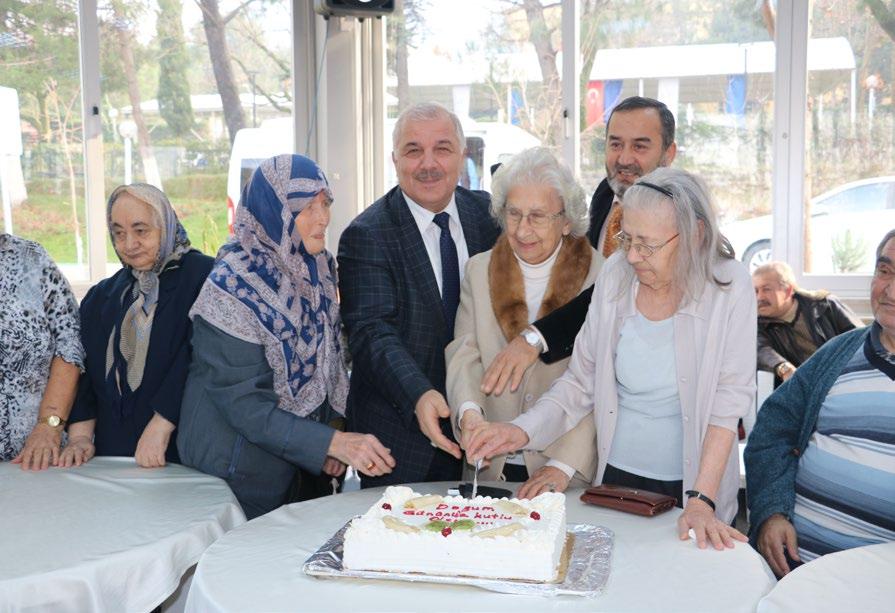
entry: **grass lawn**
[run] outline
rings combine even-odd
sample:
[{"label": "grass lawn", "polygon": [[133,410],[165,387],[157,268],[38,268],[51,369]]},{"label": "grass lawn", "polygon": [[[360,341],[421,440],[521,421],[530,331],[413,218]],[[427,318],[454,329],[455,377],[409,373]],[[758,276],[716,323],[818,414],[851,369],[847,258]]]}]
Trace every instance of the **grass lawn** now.
[{"label": "grass lawn", "polygon": [[[58,263],[77,263],[77,256],[71,207],[68,197],[34,190],[29,187],[28,198],[24,203],[13,210],[13,230],[16,235],[38,242],[45,248],[53,260]],[[189,236],[192,246],[213,257],[227,238],[228,232],[226,216],[226,197],[206,191],[194,196],[177,189],[170,193],[172,203]],[[84,257],[87,253],[86,217],[82,201],[78,211],[79,225]],[[118,261],[110,242],[106,242],[107,261],[114,263]],[[225,186],[226,177],[221,179]]]}]

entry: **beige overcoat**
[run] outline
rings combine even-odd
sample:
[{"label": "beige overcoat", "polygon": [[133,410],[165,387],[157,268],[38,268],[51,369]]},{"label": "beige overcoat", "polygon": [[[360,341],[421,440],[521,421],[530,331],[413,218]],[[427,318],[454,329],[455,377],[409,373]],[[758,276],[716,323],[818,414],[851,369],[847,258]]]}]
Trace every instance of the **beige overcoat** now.
[{"label": "beige overcoat", "polygon": [[[485,369],[507,344],[507,337],[513,338],[528,322],[520,271],[509,271],[508,246],[503,236],[494,249],[479,254],[468,260],[461,288],[461,299],[456,318],[455,338],[446,348],[447,377],[446,381],[447,399],[452,411],[452,422],[455,436],[460,439],[458,420],[459,409],[464,402],[471,401],[483,408],[487,421],[507,422],[527,411],[566,369],[569,358],[549,365],[539,360],[526,372],[519,388],[514,393],[507,389],[499,396],[487,396],[479,390]],[[538,316],[547,314],[594,283],[604,259],[583,239],[567,239],[554,264],[549,285]],[[542,451],[524,451],[524,458],[528,473],[532,474],[550,459],[555,459],[575,469],[576,475],[572,485],[583,486],[591,484],[596,470],[596,443],[594,421],[588,418]],[[479,478],[485,480],[502,480],[506,455],[493,458],[490,467],[482,471]],[[496,252],[495,262],[502,262],[492,266],[492,256]]]}]

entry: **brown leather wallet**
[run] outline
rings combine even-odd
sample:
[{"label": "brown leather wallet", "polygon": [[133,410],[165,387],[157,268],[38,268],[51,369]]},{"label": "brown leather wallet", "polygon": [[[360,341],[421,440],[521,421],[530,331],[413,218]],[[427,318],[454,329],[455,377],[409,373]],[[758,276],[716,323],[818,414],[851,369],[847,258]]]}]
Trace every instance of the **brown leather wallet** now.
[{"label": "brown leather wallet", "polygon": [[580,498],[583,502],[616,510],[644,516],[653,516],[669,510],[674,507],[677,501],[675,497],[644,490],[614,485],[603,484],[603,485],[587,488]]}]

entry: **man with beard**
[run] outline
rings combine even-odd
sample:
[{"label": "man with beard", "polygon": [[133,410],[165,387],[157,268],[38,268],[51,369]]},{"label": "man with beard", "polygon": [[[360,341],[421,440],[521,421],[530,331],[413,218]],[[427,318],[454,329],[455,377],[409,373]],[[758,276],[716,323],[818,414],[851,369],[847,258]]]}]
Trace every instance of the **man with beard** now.
[{"label": "man with beard", "polygon": [[445,392],[445,346],[452,340],[464,266],[469,257],[492,248],[500,231],[490,216],[488,194],[457,186],[466,153],[465,138],[458,117],[439,104],[423,103],[407,108],[397,119],[393,134],[393,157],[399,184],[354,219],[341,236],[338,253],[342,315],[353,360],[346,414],[350,431],[373,434],[389,449],[397,465],[387,474],[373,466],[361,467],[375,476],[362,481],[364,488],[408,482],[453,480],[461,477],[460,448],[452,438]]},{"label": "man with beard", "polygon": [[[621,101],[611,112],[606,131],[606,177],[598,186],[593,195],[589,209],[590,223],[587,235],[594,248],[608,258],[616,249],[615,234],[620,231],[620,201],[626,191],[637,179],[661,166],[671,165],[676,153],[674,116],[664,103],[650,98],[634,96]],[[575,339],[585,319],[593,290],[592,286],[567,304],[529,326],[496,357],[486,371],[482,383],[482,392],[500,395],[508,384],[514,392],[521,383],[525,371],[540,356],[543,362],[550,364],[571,355]]]}]

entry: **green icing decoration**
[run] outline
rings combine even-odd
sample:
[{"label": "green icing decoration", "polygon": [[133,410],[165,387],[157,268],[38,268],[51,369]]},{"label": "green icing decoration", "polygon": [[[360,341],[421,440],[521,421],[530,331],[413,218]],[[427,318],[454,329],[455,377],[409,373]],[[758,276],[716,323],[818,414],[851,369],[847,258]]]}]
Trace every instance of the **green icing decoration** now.
[{"label": "green icing decoration", "polygon": [[431,520],[426,524],[422,528],[426,530],[435,532],[439,532],[449,525],[449,523],[445,521],[441,520]]}]

